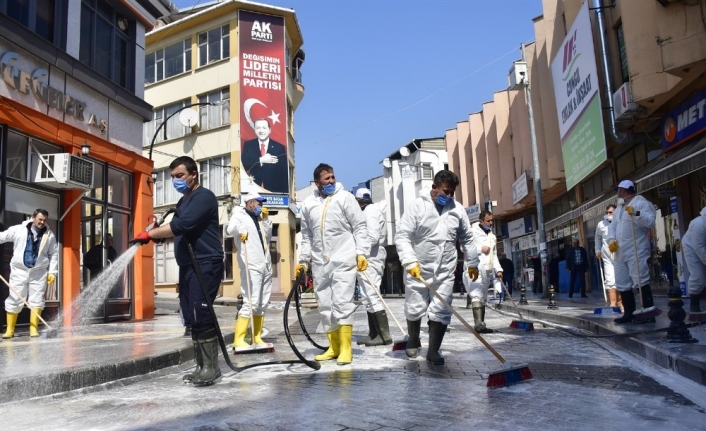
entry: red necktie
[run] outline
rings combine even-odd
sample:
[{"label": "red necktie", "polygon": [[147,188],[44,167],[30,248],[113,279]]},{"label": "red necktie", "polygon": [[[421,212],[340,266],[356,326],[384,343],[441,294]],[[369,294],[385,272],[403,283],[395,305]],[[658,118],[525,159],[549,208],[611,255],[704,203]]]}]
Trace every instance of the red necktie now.
[{"label": "red necktie", "polygon": [[260,150],[261,156],[264,156],[266,153],[266,148],[264,143],[261,143]]}]

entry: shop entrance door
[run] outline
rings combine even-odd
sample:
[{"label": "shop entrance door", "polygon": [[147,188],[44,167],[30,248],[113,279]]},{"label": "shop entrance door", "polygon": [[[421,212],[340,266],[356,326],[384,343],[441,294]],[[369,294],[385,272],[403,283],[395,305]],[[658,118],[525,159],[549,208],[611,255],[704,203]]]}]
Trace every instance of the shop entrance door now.
[{"label": "shop entrance door", "polygon": [[271,258],[272,266],[272,294],[278,293],[282,292],[281,291],[279,272],[279,262],[278,241],[278,237],[273,237],[269,244],[269,250]]}]

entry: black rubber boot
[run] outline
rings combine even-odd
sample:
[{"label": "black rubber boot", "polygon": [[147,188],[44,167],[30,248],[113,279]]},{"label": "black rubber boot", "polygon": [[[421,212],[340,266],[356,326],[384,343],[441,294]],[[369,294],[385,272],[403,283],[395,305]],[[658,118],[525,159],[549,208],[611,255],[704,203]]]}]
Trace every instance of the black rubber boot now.
[{"label": "black rubber boot", "polygon": [[494,331],[486,327],[484,320],[485,312],[485,307],[481,301],[473,301],[473,306],[472,310],[474,319],[474,324],[476,332],[486,334],[493,333]]},{"label": "black rubber boot", "polygon": [[387,316],[385,311],[383,310],[374,313],[374,321],[377,331],[377,337],[365,343],[365,346],[373,346],[388,345],[392,343],[392,339],[389,332],[389,324]]},{"label": "black rubber boot", "polygon": [[472,300],[470,295],[468,294],[467,293],[467,298],[466,309],[470,309],[472,305]]},{"label": "black rubber boot", "polygon": [[218,339],[215,335],[215,330],[210,330],[200,334],[198,342],[200,346],[203,357],[203,369],[196,379],[193,380],[194,386],[209,386],[215,383],[215,380],[221,376],[220,369],[218,363],[218,352],[219,348],[218,343]]},{"label": "black rubber boot", "polygon": [[414,321],[407,320],[408,338],[406,349],[406,355],[410,358],[416,358],[418,354],[419,337],[420,333],[421,323],[421,318],[420,320]]},{"label": "black rubber boot", "polygon": [[622,324],[631,323],[633,319],[633,314],[636,308],[635,297],[633,292],[634,291],[630,290],[625,292],[621,291],[620,293],[624,309],[624,314],[620,317],[613,320],[617,324]]},{"label": "black rubber boot", "polygon": [[700,300],[701,294],[691,294],[690,297],[690,304],[689,309],[690,313],[699,313],[701,312],[700,305]]},{"label": "black rubber boot", "polygon": [[643,307],[646,309],[654,306],[654,302],[651,290],[650,284],[645,284],[640,290],[640,294],[642,295]]},{"label": "black rubber boot", "polygon": [[444,358],[439,353],[439,349],[443,340],[447,326],[439,322],[430,321],[428,322],[429,328],[429,344],[426,359],[434,365],[444,365]]},{"label": "black rubber boot", "polygon": [[367,312],[369,331],[369,333],[367,337],[363,339],[357,340],[357,345],[366,345],[373,340],[378,337],[378,333],[375,318],[374,313]]},{"label": "black rubber boot", "polygon": [[196,366],[195,370],[192,372],[183,376],[184,383],[191,383],[198,377],[201,372],[203,368],[203,357],[199,343],[195,335],[192,335],[192,342],[193,342]]}]

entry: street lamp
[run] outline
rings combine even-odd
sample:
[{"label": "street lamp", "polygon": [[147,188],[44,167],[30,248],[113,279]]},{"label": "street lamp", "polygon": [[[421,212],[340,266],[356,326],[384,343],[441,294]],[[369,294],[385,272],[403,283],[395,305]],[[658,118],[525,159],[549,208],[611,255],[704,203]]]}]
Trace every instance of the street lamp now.
[{"label": "street lamp", "polygon": [[[196,106],[216,106],[221,105],[224,101],[219,101],[215,102],[200,102],[187,105],[177,110],[165,118],[161,124],[156,129],[150,144],[149,151],[149,155],[148,157],[151,161],[152,157],[153,147],[160,130],[163,127],[167,124],[168,120],[185,109],[190,108]],[[165,140],[166,138],[166,127],[165,129]]]}]

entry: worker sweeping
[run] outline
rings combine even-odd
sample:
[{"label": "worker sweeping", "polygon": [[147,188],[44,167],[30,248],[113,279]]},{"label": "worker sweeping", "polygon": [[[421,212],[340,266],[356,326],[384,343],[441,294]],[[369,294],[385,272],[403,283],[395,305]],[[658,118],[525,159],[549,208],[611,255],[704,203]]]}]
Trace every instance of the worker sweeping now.
[{"label": "worker sweeping", "polygon": [[419,278],[426,280],[440,296],[450,304],[453,296],[454,273],[457,263],[456,240],[460,240],[469,275],[474,282],[478,276],[478,257],[473,244],[473,236],[465,209],[453,197],[459,182],[458,176],[449,170],[441,170],[435,175],[431,190],[425,188],[421,193],[406,209],[400,220],[395,237],[395,242],[401,263],[405,269],[405,311],[409,336],[406,352],[407,357],[413,358],[417,357],[421,322],[423,317],[428,314],[429,336],[429,344],[426,359],[436,365],[444,364],[444,359],[438,352],[451,317],[451,311],[428,290]]},{"label": "worker sweeping", "polygon": [[691,221],[688,229],[681,242],[684,255],[684,260],[690,275],[687,284],[690,297],[689,319],[693,321],[706,321],[706,312],[700,308],[700,300],[706,281],[706,207],[701,210],[701,214]]},{"label": "worker sweeping", "polygon": [[[482,210],[479,215],[479,221],[472,224],[471,229],[473,240],[473,246],[478,256],[479,261],[478,265],[479,277],[478,281],[472,281],[467,273],[463,273],[463,282],[467,292],[467,297],[471,304],[473,313],[475,330],[479,333],[493,333],[494,331],[486,326],[484,319],[488,292],[492,280],[499,280],[502,284],[503,272],[497,254],[497,239],[492,231],[493,221],[493,216],[490,211]],[[499,289],[503,289],[501,283]]]},{"label": "worker sweeping", "polygon": [[[635,185],[631,180],[622,180],[617,187],[618,205],[614,212],[608,235],[608,247],[610,252],[615,254],[614,264],[616,281],[616,286],[620,293],[624,309],[623,316],[613,320],[617,324],[634,323],[647,323],[655,321],[654,302],[649,282],[650,278],[648,259],[652,253],[648,233],[655,226],[656,214],[653,204],[643,197],[636,194]],[[636,313],[636,304],[633,288],[639,288],[641,296],[642,309]]]},{"label": "worker sweeping", "polygon": [[596,225],[595,236],[595,253],[597,258],[602,262],[603,268],[603,279],[604,287],[610,307],[620,307],[622,310],[622,303],[619,292],[616,288],[614,264],[612,254],[609,248],[608,235],[609,237],[609,228],[612,222],[616,206],[612,204],[607,206],[605,215],[603,220]]},{"label": "worker sweeping", "polygon": [[13,242],[13,252],[10,264],[10,271],[9,284],[13,286],[5,302],[7,327],[2,339],[14,338],[16,322],[19,314],[23,307],[25,296],[30,307],[30,337],[39,337],[38,329],[39,319],[45,305],[45,294],[47,286],[55,283],[58,270],[58,249],[56,237],[47,224],[49,213],[44,209],[38,209],[33,212],[31,221],[27,221],[11,227],[0,233],[0,243]]},{"label": "worker sweeping", "polygon": [[365,217],[353,195],[344,189],[342,184],[336,182],[333,167],[322,162],[314,170],[314,183],[317,189],[303,201],[301,212],[301,227],[302,239],[299,260],[295,270],[297,275],[306,271],[311,260],[315,296],[318,303],[318,309],[329,340],[329,349],[314,358],[318,361],[336,359],[339,365],[352,363],[352,337],[353,315],[357,305],[353,303],[357,271],[365,271],[368,265],[367,258],[370,248],[367,233]]},{"label": "worker sweeping", "polygon": [[[227,234],[239,237],[238,254],[238,259],[243,297],[243,304],[238,315],[235,327],[234,349],[250,346],[245,341],[251,317],[252,318],[254,337],[252,343],[256,345],[264,345],[261,335],[272,288],[272,264],[269,249],[269,245],[272,235],[272,223],[268,216],[270,211],[262,205],[266,200],[256,192],[251,192],[244,196],[245,207],[235,207],[227,229]],[[246,287],[250,281],[250,290]]]},{"label": "worker sweeping", "polygon": [[[384,200],[378,203],[373,203],[370,190],[366,188],[359,188],[356,192],[355,196],[365,217],[367,233],[370,246],[370,253],[368,261],[368,267],[365,271],[365,276],[361,271],[357,275],[357,280],[360,287],[361,301],[366,310],[368,319],[369,333],[367,337],[356,342],[360,345],[371,346],[387,345],[393,343],[390,335],[388,317],[381,300],[377,293],[381,284],[386,256],[385,246],[387,237],[387,233],[385,217],[386,207]],[[371,287],[370,282],[376,284]]]}]

